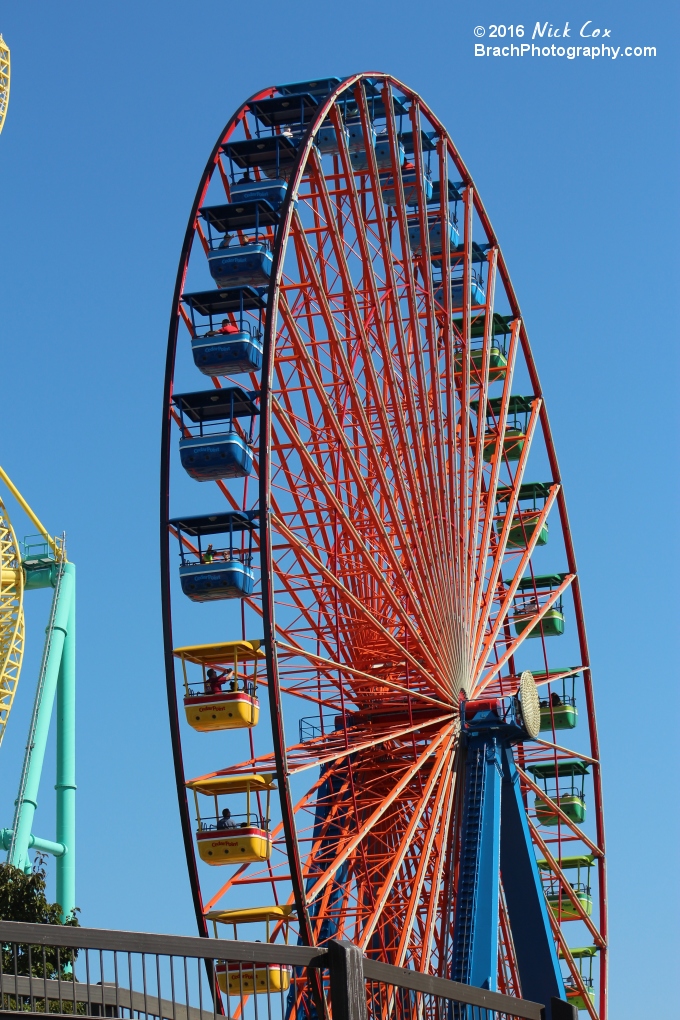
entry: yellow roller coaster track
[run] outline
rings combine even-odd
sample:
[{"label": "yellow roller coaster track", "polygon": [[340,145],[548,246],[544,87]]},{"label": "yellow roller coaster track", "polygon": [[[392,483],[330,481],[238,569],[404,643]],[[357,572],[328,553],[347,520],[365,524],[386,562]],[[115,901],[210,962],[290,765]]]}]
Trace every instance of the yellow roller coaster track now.
[{"label": "yellow roller coaster track", "polygon": [[3,738],[19,680],[24,648],[24,628],[23,595],[24,581],[20,554],[13,528],[4,504],[0,498],[0,547],[1,569],[0,594],[0,745]]},{"label": "yellow roller coaster track", "polygon": [[[10,51],[0,33],[0,132],[2,132],[6,116],[9,101],[10,89]],[[0,741],[1,739],[1,730],[0,732]]]}]

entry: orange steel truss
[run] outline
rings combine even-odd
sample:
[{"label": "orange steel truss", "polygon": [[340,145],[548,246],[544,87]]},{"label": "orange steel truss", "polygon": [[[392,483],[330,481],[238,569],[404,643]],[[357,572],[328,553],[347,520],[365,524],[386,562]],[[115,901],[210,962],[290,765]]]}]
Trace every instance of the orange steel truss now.
[{"label": "orange steel truss", "polygon": [[[204,915],[243,887],[257,900],[296,904],[298,938],[312,945],[331,937],[349,938],[375,959],[436,974],[449,974],[460,816],[459,699],[515,695],[529,643],[542,699],[558,689],[563,677],[578,672],[581,713],[576,747],[553,729],[516,752],[537,856],[549,860],[543,877],[563,890],[579,920],[554,919],[555,938],[566,958],[565,973],[591,1003],[566,941],[577,927],[600,948],[598,997],[588,1011],[593,1020],[606,1017],[606,894],[598,745],[585,628],[564,496],[545,406],[524,324],[498,242],[472,180],[444,127],[415,92],[383,73],[348,77],[321,99],[297,149],[278,226],[262,233],[273,247],[274,265],[266,315],[264,365],[249,381],[260,394],[260,430],[254,477],[216,484],[210,508],[262,509],[255,594],[232,606],[234,625],[211,635],[212,642],[264,633],[273,738],[262,724],[250,734],[250,755],[232,761],[228,740],[209,775],[274,771],[278,776],[280,814],[273,822],[274,850],[269,863],[243,865],[218,883],[197,864],[184,787],[183,747],[188,741],[169,698],[180,806],[199,922],[205,931]],[[175,371],[192,380],[178,352],[196,332],[180,301],[189,271],[196,279],[207,245],[197,214],[204,204],[229,201],[231,165],[221,145],[257,133],[253,103],[278,92],[268,88],[243,105],[222,133],[204,172],[187,230],[173,306],[165,397],[162,511],[166,653],[172,693],[176,688],[172,650],[178,608],[168,550],[171,445],[179,435],[170,402]],[[560,806],[560,775],[549,794],[534,782],[529,766],[573,760],[588,761],[589,823],[577,825]],[[548,477],[550,489],[522,549],[507,543],[523,482]],[[558,667],[544,624],[560,606],[578,640],[578,666]],[[580,852],[594,859],[593,913],[587,915],[559,861]],[[507,910],[501,903],[499,974],[502,990],[521,995]],[[510,459],[511,395],[530,394],[519,459]],[[563,571],[549,588],[534,565],[540,532],[550,517],[551,568]],[[366,166],[356,170],[344,126],[349,102],[362,128]],[[399,144],[409,136],[417,201],[407,206]],[[506,331],[505,370],[489,372],[500,317]],[[336,128],[337,152],[324,155],[314,142],[318,129],[330,123]],[[370,125],[377,119],[389,144],[389,166],[378,162]],[[553,807],[558,823],[547,828],[535,815],[537,792]],[[436,244],[435,224],[446,239],[455,214],[460,243]],[[439,183],[439,200],[426,203],[427,174]],[[385,175],[391,175],[395,204],[384,204]],[[512,622],[520,608],[532,623],[519,632]],[[472,305],[473,282],[481,280],[484,303]],[[526,578],[539,578],[531,589],[517,587]],[[506,490],[502,513],[496,497],[500,486]],[[244,382],[214,378],[216,387]],[[418,227],[420,246],[408,240]],[[449,208],[449,185],[458,199]]]}]

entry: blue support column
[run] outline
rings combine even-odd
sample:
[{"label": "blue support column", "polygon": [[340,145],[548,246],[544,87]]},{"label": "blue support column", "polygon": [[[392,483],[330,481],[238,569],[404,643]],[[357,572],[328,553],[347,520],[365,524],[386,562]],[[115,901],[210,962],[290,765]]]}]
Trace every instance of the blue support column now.
[{"label": "blue support column", "polygon": [[466,764],[459,878],[456,898],[452,972],[453,980],[497,991],[498,951],[501,789],[502,769],[501,750],[494,736],[473,736],[468,743]]},{"label": "blue support column", "polygon": [[547,1020],[551,1018],[550,1005],[552,997],[562,1000],[566,998],[564,984],[552,934],[547,905],[536,861],[512,749],[506,746],[503,751],[503,767],[500,865],[523,998],[547,1004]]},{"label": "blue support column", "polygon": [[[556,1020],[566,996],[547,906],[538,868],[513,753],[513,744],[537,737],[540,724],[540,705],[531,673],[521,675],[519,693],[516,697],[465,702],[461,704],[462,728],[467,748],[458,880],[456,892],[452,976],[456,980],[496,991],[498,974],[500,885],[502,879],[523,998],[545,1004],[546,1020]],[[467,1012],[458,1010],[456,1017],[469,1017]]]}]

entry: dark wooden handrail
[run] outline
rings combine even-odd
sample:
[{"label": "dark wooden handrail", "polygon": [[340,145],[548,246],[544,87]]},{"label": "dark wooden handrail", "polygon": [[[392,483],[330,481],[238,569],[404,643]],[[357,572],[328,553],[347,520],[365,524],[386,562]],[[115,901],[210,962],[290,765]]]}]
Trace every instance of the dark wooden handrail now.
[{"label": "dark wooden handrail", "polygon": [[[363,980],[433,996],[526,1020],[542,1020],[545,1014],[541,1004],[368,959],[354,946],[346,942],[334,942],[328,947],[309,947],[115,930],[0,921],[0,943],[80,950],[90,950],[251,964],[275,964],[300,968],[328,968],[331,978],[348,982],[351,969],[354,984]],[[77,987],[79,982],[60,982],[50,979],[19,977],[5,974],[2,980],[5,995],[10,991],[42,997],[46,988],[48,998],[58,997],[58,984]],[[178,1020],[196,1020],[197,1009],[155,999],[151,1012],[158,1016],[173,1016]],[[113,987],[104,989],[80,985],[77,997],[79,1001],[123,1004]],[[140,1010],[139,993],[120,986],[117,993],[126,999],[125,1005]],[[178,1010],[184,1010],[181,1019]]]}]

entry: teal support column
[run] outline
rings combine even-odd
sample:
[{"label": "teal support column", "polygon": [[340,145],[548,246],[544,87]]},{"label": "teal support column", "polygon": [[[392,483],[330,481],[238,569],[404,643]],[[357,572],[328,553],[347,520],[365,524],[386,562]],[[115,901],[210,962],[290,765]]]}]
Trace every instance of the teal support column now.
[{"label": "teal support column", "polygon": [[28,862],[28,852],[36,808],[39,787],[56,690],[61,669],[62,655],[67,634],[75,590],[75,566],[67,562],[55,591],[47,633],[47,637],[33,711],[14,817],[12,842],[8,856],[9,863],[24,870]]},{"label": "teal support column", "polygon": [[67,851],[56,859],[56,900],[62,907],[62,922],[75,906],[75,808],[76,785],[75,778],[75,651],[76,631],[75,572],[73,567],[73,583],[68,626],[63,648],[57,688],[57,751],[56,788],[56,842],[65,846]]}]

